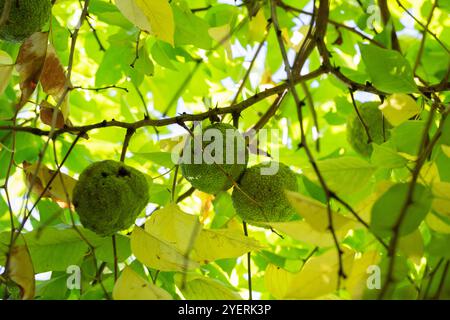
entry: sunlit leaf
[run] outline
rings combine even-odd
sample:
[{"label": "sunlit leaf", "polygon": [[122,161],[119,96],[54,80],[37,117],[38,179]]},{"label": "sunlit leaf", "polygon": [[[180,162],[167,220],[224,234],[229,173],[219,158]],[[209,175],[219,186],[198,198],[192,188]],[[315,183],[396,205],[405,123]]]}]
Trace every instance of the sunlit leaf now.
[{"label": "sunlit leaf", "polygon": [[[376,168],[371,164],[360,158],[354,157],[348,157],[346,156],[337,158],[322,160],[317,162],[319,169],[329,188],[339,194],[347,194],[359,191],[369,182],[371,176]],[[316,179],[314,170],[310,167],[305,169],[305,174],[314,179]]]},{"label": "sunlit leaf", "polygon": [[115,284],[113,291],[113,298],[116,300],[171,300],[172,298],[169,293],[155,285],[152,284],[142,278],[137,274],[129,267],[126,267],[122,272],[120,276]]},{"label": "sunlit leaf", "polygon": [[414,100],[413,98],[406,94],[399,93],[388,96],[380,107],[380,109],[387,120],[394,126],[396,126],[402,123],[418,113],[420,112],[420,108]]},{"label": "sunlit leaf", "polygon": [[220,229],[212,230],[204,229],[200,234],[195,245],[193,256],[195,260],[203,263],[207,263],[219,259],[238,257],[248,252],[262,249],[263,247],[259,242],[250,237],[246,237],[243,233],[239,233],[231,229]]},{"label": "sunlit leaf", "polygon": [[[238,300],[242,299],[237,292],[226,286],[219,281],[215,279],[213,279],[196,274],[189,274],[185,280],[182,275],[176,275],[177,286],[181,288],[181,291],[184,297],[189,300]],[[182,281],[186,281],[184,285]]]},{"label": "sunlit leaf", "polygon": [[371,160],[372,164],[376,165],[383,168],[400,168],[405,166],[408,162],[408,160],[400,154],[390,147],[389,148],[390,143],[386,143],[381,145],[372,144],[373,148],[373,152],[371,156]]},{"label": "sunlit leaf", "polygon": [[[290,191],[286,191],[287,196],[291,204],[312,228],[319,232],[329,232],[329,225],[328,210],[326,206],[318,201],[295,192]],[[345,235],[348,230],[355,226],[355,221],[342,215],[332,211],[332,217],[334,229],[341,232],[341,235]],[[286,226],[289,222],[285,223],[280,223],[280,226]]]},{"label": "sunlit leaf", "polygon": [[374,86],[380,90],[389,93],[412,93],[417,92],[417,87],[413,79],[413,73],[408,61],[397,51],[378,47],[374,45],[362,45],[361,43],[360,47],[362,59]]},{"label": "sunlit leaf", "polygon": [[160,239],[161,239],[169,243],[180,252],[184,254],[188,252],[196,242],[202,229],[197,217],[186,213],[180,210],[178,206],[174,204],[170,204],[162,209],[155,211],[147,221],[145,225],[145,231]]},{"label": "sunlit leaf", "polygon": [[32,261],[26,243],[20,240],[21,244],[17,244],[13,246],[10,252],[9,266],[8,271],[8,277],[13,281],[20,287],[21,291],[21,299],[26,300],[33,299],[35,294],[35,274]]},{"label": "sunlit leaf", "polygon": [[432,191],[433,195],[432,208],[434,210],[438,213],[446,216],[450,218],[450,183],[437,181],[432,184]]},{"label": "sunlit leaf", "polygon": [[207,263],[219,259],[238,257],[250,251],[262,249],[262,247],[257,241],[231,229],[216,229],[212,230],[204,229],[200,224],[197,217],[183,212],[176,204],[171,204],[162,209],[155,211],[146,223],[145,228],[146,232],[168,243],[179,252],[185,254],[189,254],[190,259],[200,263]]},{"label": "sunlit leaf", "polygon": [[142,30],[149,32],[158,38],[167,42],[173,45],[174,29],[175,30],[172,10],[167,0],[155,0],[151,1],[137,0],[116,0],[116,5],[125,17]]},{"label": "sunlit leaf", "polygon": [[[290,273],[287,271],[273,266],[269,266],[270,269],[265,274],[265,280],[266,286],[270,293],[280,299],[311,299],[320,297],[331,293],[337,290],[339,265],[337,252],[331,249],[320,256],[310,258],[298,273]],[[350,251],[346,250],[342,257],[344,266],[344,272],[350,272],[353,261],[353,255]]]},{"label": "sunlit leaf", "polygon": [[[278,232],[289,236],[296,240],[313,245],[322,247],[326,247],[334,245],[334,240],[332,234],[328,231],[320,231],[316,229],[310,224],[307,221],[303,220],[302,221],[280,222],[270,223],[271,227]],[[349,228],[342,228],[337,233],[339,239],[343,239]]]},{"label": "sunlit leaf", "polygon": [[7,52],[0,50],[0,95],[3,94],[10,80],[14,66],[12,58],[11,58]]},{"label": "sunlit leaf", "polygon": [[210,36],[224,47],[229,57],[231,57],[231,43],[229,39],[230,27],[231,26],[227,24],[222,26],[214,27],[209,28],[208,32]]},{"label": "sunlit leaf", "polygon": [[352,269],[348,277],[345,281],[345,287],[349,292],[352,299],[362,299],[364,293],[367,288],[367,281],[370,274],[369,271],[369,267],[378,265],[381,259],[380,253],[376,251],[369,251],[364,253],[359,257],[354,260]]},{"label": "sunlit leaf", "polygon": [[132,252],[139,261],[152,268],[163,271],[185,271],[196,268],[200,265],[191,260],[178,250],[173,245],[166,241],[160,239],[138,227],[135,227],[131,236],[131,248]]}]

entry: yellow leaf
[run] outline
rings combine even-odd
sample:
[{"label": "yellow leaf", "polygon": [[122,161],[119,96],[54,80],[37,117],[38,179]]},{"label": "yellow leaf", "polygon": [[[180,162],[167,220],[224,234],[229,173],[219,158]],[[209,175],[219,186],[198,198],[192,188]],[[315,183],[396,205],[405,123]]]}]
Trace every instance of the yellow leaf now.
[{"label": "yellow leaf", "polygon": [[204,264],[218,259],[238,257],[252,250],[258,250],[262,248],[257,241],[244,235],[243,232],[238,232],[232,229],[217,229],[211,230],[203,229],[196,216],[185,213],[175,204],[170,204],[166,207],[154,212],[145,224],[145,231],[153,237],[162,241],[184,256],[188,255],[191,260]]},{"label": "yellow leaf", "polygon": [[[329,224],[328,217],[328,210],[325,205],[316,200],[305,196],[296,192],[286,191],[287,197],[291,204],[302,217],[316,230],[320,232],[324,232],[328,231]],[[355,226],[355,221],[335,212],[332,212],[333,227],[337,230],[345,230],[347,231]]]},{"label": "yellow leaf", "polygon": [[420,177],[426,185],[427,184],[432,184],[432,183],[440,181],[439,172],[439,171],[435,162],[426,162],[428,163],[424,164],[420,171]]},{"label": "yellow leaf", "polygon": [[189,132],[188,134],[176,136],[174,137],[159,140],[160,151],[169,152],[180,152],[185,144],[186,139],[190,137]]},{"label": "yellow leaf", "polygon": [[441,145],[441,147],[444,153],[447,157],[450,157],[450,146],[446,145]]},{"label": "yellow leaf", "polygon": [[264,14],[264,10],[259,10],[255,17],[249,22],[249,39],[247,39],[251,42],[255,41],[258,42],[262,41],[265,35],[267,22]]},{"label": "yellow leaf", "polygon": [[426,217],[425,221],[431,229],[437,232],[446,234],[450,234],[450,225],[445,222],[433,213],[429,213]]},{"label": "yellow leaf", "polygon": [[152,284],[142,278],[129,267],[127,266],[122,272],[121,276],[120,276],[115,284],[113,291],[113,299],[116,300],[173,300],[169,293],[155,285]]},{"label": "yellow leaf", "polygon": [[7,52],[0,50],[0,94],[1,96],[8,85],[8,84],[11,77],[14,66],[13,60],[12,59]]},{"label": "yellow leaf", "polygon": [[264,247],[260,245],[257,240],[247,237],[243,233],[239,233],[234,230],[228,229],[217,229],[211,230],[203,229],[198,238],[193,250],[193,259],[201,263],[207,263],[219,259],[238,257],[250,251],[259,250]]},{"label": "yellow leaf", "polygon": [[[183,295],[185,299],[190,300],[240,300],[242,299],[239,294],[215,279],[205,277],[197,274],[187,275],[186,280],[182,275],[178,274],[175,277],[176,284],[180,288]],[[186,283],[182,284],[185,279]]]},{"label": "yellow leaf", "polygon": [[170,204],[162,209],[157,210],[153,213],[145,224],[145,231],[151,234],[157,238],[165,241],[175,248],[183,254],[186,254],[195,242],[202,228],[196,216],[188,214],[179,209],[179,207],[175,204]]},{"label": "yellow leaf", "polygon": [[9,263],[8,274],[9,278],[13,281],[20,287],[21,291],[21,296],[23,300],[33,299],[35,294],[35,275],[31,257],[27,246],[24,241],[19,241],[24,244],[14,246],[10,252],[10,258]]},{"label": "yellow leaf", "polygon": [[350,294],[353,299],[362,299],[365,291],[367,287],[367,280],[369,275],[367,271],[369,266],[374,265],[378,265],[381,259],[380,253],[376,251],[370,251],[362,254],[359,258],[354,260],[352,269],[345,282],[346,288]]},{"label": "yellow leaf", "polygon": [[287,295],[291,284],[295,276],[294,274],[270,263],[265,270],[264,279],[266,288],[271,295],[278,299],[284,299]]},{"label": "yellow leaf", "polygon": [[399,238],[398,248],[409,258],[417,265],[419,265],[422,258],[424,254],[424,245],[422,235],[417,228],[415,231],[409,234]]},{"label": "yellow leaf", "polygon": [[[275,297],[282,299],[311,299],[321,297],[332,293],[337,290],[339,264],[337,251],[332,249],[319,256],[310,258],[305,264],[299,273],[291,273],[283,269],[269,265],[265,273],[265,282],[267,290]],[[353,253],[349,250],[345,250],[342,256],[344,268],[346,275],[351,269],[353,261]]]},{"label": "yellow leaf", "polygon": [[117,6],[124,16],[139,28],[152,34],[156,37],[173,45],[174,43],[174,35],[175,27],[172,9],[167,0],[153,0],[149,1],[141,0],[116,0],[116,4]]},{"label": "yellow leaf", "polygon": [[[333,235],[328,231],[319,231],[314,228],[308,223],[304,220],[300,221],[280,222],[273,223],[269,223],[270,226],[277,231],[285,234],[298,241],[304,242],[310,244],[321,247],[326,247],[334,245]],[[338,240],[340,240],[345,236],[349,229],[350,228],[342,228],[337,231]]]},{"label": "yellow leaf", "polygon": [[[339,266],[338,259],[338,254],[334,248],[317,257],[313,257],[307,261],[300,272],[296,274],[286,298],[301,299],[307,299],[316,298],[333,292],[337,289],[338,277],[338,270]],[[342,256],[344,268],[344,272],[347,274],[351,269],[354,254],[348,250],[344,250],[344,254]]]},{"label": "yellow leaf", "polygon": [[432,202],[432,209],[438,213],[450,217],[450,183],[437,181],[432,184],[433,201]]},{"label": "yellow leaf", "polygon": [[164,240],[160,239],[138,227],[135,227],[131,236],[131,250],[137,259],[149,267],[163,271],[185,271],[191,269],[197,268],[199,265],[195,262],[189,259],[172,245]]},{"label": "yellow leaf", "polygon": [[211,37],[219,43],[221,43],[223,47],[226,51],[229,58],[233,57],[232,56],[231,47],[231,43],[229,38],[230,32],[230,26],[231,25],[227,24],[221,26],[209,28],[208,32]]},{"label": "yellow leaf", "polygon": [[380,107],[380,109],[385,117],[393,126],[397,126],[420,112],[420,108],[415,101],[415,100],[406,94],[400,93],[398,94],[393,94],[387,97],[383,103]]}]

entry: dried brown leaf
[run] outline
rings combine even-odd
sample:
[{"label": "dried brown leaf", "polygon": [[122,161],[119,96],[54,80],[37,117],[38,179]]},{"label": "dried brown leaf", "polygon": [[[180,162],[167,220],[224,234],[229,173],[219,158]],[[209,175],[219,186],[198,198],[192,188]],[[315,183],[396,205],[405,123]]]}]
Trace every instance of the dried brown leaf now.
[{"label": "dried brown leaf", "polygon": [[23,42],[20,48],[16,62],[16,69],[20,76],[20,87],[22,94],[19,102],[16,108],[20,109],[24,106],[34,91],[38,83],[44,64],[47,50],[48,38],[48,32],[37,32]]},{"label": "dried brown leaf", "polygon": [[56,119],[55,128],[59,128],[59,129],[63,128],[65,124],[65,120],[63,115],[61,111],[56,109],[50,103],[46,101],[42,101],[40,105],[40,118],[43,123],[47,125],[51,126],[55,110],[57,114]]},{"label": "dried brown leaf", "polygon": [[47,50],[46,56],[40,79],[41,84],[44,92],[54,97],[57,102],[63,95],[66,88],[69,84],[69,80],[67,79],[65,71],[59,59],[53,46],[49,43]]}]

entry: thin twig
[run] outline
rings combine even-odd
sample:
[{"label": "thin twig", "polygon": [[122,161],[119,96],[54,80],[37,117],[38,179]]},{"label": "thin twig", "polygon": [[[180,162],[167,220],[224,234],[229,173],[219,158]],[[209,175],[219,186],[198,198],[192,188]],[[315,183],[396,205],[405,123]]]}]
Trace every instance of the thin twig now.
[{"label": "thin twig", "polygon": [[[251,252],[250,250],[247,254],[247,266],[248,286],[249,296],[249,300],[253,300],[252,293],[252,280],[251,261]],[[244,234],[247,238],[248,236],[247,223],[244,221],[243,222],[243,226]]]},{"label": "thin twig", "polygon": [[396,251],[400,234],[400,230],[402,223],[404,220],[409,208],[413,203],[414,192],[417,184],[417,180],[421,169],[432,150],[432,149],[439,139],[442,133],[443,125],[446,119],[449,109],[447,109],[442,115],[439,128],[434,134],[431,140],[427,144],[429,131],[433,122],[434,117],[436,110],[436,105],[433,104],[427,121],[424,128],[418,153],[419,155],[415,166],[413,170],[411,180],[408,187],[405,201],[393,226],[392,231],[392,237],[389,244],[388,253],[390,259],[386,276],[386,280],[380,291],[378,299],[383,299],[387,292],[390,285],[394,280],[393,278],[395,262]]},{"label": "thin twig", "polygon": [[105,90],[112,89],[116,89],[126,91],[124,92],[129,92],[127,88],[115,85],[110,85],[108,86],[101,87],[95,88],[85,87],[79,86],[75,86],[71,87],[71,90],[77,89],[82,90],[99,92]]},{"label": "thin twig", "polygon": [[425,45],[426,36],[428,28],[432,20],[434,11],[437,5],[438,0],[434,0],[432,7],[429,14],[425,28],[422,34],[422,37],[419,49],[413,68],[413,73],[415,74],[418,67],[420,63],[423,52]]},{"label": "thin twig", "polygon": [[440,297],[443,290],[444,286],[446,282],[444,281],[446,280],[450,265],[450,261],[447,261],[444,267],[443,273],[437,290],[433,298],[433,299],[437,300]]},{"label": "thin twig", "polygon": [[[346,277],[344,270],[342,257],[343,253],[337,237],[333,222],[333,217],[330,202],[330,191],[322,175],[308,146],[305,133],[303,122],[302,105],[295,87],[295,83],[292,76],[292,68],[290,67],[286,49],[281,35],[281,31],[279,27],[276,10],[276,0],[271,0],[271,16],[277,37],[281,54],[282,55],[288,80],[290,92],[292,93],[297,109],[300,127],[301,141],[301,145],[305,151],[309,161],[313,167],[321,186],[325,193],[327,205],[328,225],[328,229],[332,235],[338,256],[338,278],[337,289],[340,290],[341,279]],[[329,13],[329,5],[328,0],[320,0],[317,16],[315,29],[312,37],[314,44],[317,38],[322,38],[325,36],[327,21]],[[306,51],[308,56],[312,50],[312,48]],[[299,61],[305,61],[307,60],[301,57],[300,56]],[[297,70],[301,70],[303,65],[299,65]]]},{"label": "thin twig", "polygon": [[87,13],[86,17],[86,21],[90,28],[99,46],[99,50],[105,52],[103,51],[107,51],[106,50],[101,41],[98,35],[97,31],[93,26],[89,20],[90,17]]},{"label": "thin twig", "polygon": [[[205,112],[197,114],[182,114],[171,118],[155,119],[145,119],[134,122],[124,122],[115,120],[98,122],[91,125],[66,127],[61,129],[55,130],[54,134],[57,136],[64,133],[85,132],[96,129],[110,127],[132,128],[136,129],[148,126],[160,127],[172,124],[178,124],[182,122],[192,122],[204,120],[216,115],[231,114],[231,113],[240,112],[250,107],[256,103],[266,98],[284,91],[290,86],[286,83],[282,83],[282,84],[255,94],[247,99],[243,101],[227,107],[211,109]],[[41,136],[48,136],[51,132],[32,127],[12,126],[0,126],[0,130],[5,130],[9,131],[14,130],[22,132],[26,132]],[[295,83],[312,79],[324,73],[324,67],[321,67],[307,74],[294,79]]]},{"label": "thin twig", "polygon": [[432,32],[419,20],[412,14],[410,13],[406,7],[402,4],[400,0],[396,0],[397,3],[405,12],[407,14],[412,18],[414,19],[417,24],[418,24],[428,33],[436,40],[447,53],[450,53],[450,51],[444,43]]},{"label": "thin twig", "polygon": [[357,106],[352,89],[349,90],[353,106],[358,118],[362,125],[364,129],[367,136],[367,144],[369,144],[373,141],[370,134],[368,125],[367,125],[360,112]]}]

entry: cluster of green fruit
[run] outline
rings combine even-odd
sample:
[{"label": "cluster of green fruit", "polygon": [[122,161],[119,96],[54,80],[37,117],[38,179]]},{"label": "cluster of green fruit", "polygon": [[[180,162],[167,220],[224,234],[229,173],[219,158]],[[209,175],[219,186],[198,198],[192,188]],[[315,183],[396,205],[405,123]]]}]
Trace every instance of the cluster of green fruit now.
[{"label": "cluster of green fruit", "polygon": [[[181,163],[182,174],[195,188],[206,193],[215,194],[235,186],[232,193],[232,201],[237,214],[245,221],[251,224],[257,225],[262,222],[286,221],[293,217],[294,211],[285,194],[285,190],[297,191],[298,187],[296,175],[286,165],[273,161],[263,163],[247,168],[248,158],[248,153],[244,138],[236,128],[231,125],[222,123],[215,123],[204,129],[202,133],[195,136],[188,141],[184,150],[191,153],[188,161]],[[206,152],[212,142],[200,138],[207,135],[208,130],[215,130],[221,134],[222,152],[215,163],[194,163],[192,160],[198,152]],[[201,141],[202,148],[198,149],[194,148],[196,138]],[[236,161],[229,163],[226,158],[231,159],[245,159],[240,162]],[[264,169],[274,168],[273,172],[264,174]]]},{"label": "cluster of green fruit", "polygon": [[[41,31],[45,24],[49,21],[51,14],[51,9],[52,5],[50,0],[12,0],[10,3],[9,14],[5,22],[0,28],[0,39],[11,42],[21,42],[36,32]],[[7,0],[0,0],[0,8],[2,13],[6,8]]]},{"label": "cluster of green fruit", "polygon": [[[215,194],[235,186],[232,195],[233,204],[237,213],[244,221],[256,225],[262,222],[285,221],[293,217],[294,211],[285,195],[285,190],[297,191],[297,176],[285,165],[274,161],[262,163],[247,169],[248,154],[244,139],[237,129],[228,124],[216,123],[206,128],[203,133],[211,129],[217,130],[225,137],[233,136],[232,149],[228,147],[230,141],[225,138],[221,140],[223,151],[219,158],[223,159],[212,163],[195,163],[191,161],[181,164],[181,170],[184,177],[198,190],[208,193]],[[81,174],[73,192],[73,204],[80,218],[81,223],[87,228],[103,236],[111,235],[130,226],[145,207],[149,200],[148,183],[143,173],[120,162],[109,160],[92,163]],[[185,150],[191,153],[192,159],[198,151],[203,152],[212,142],[206,142],[202,140],[200,150],[196,150],[193,142],[199,137],[195,136],[186,143]],[[228,151],[233,153],[234,163],[227,163]],[[272,174],[262,174],[263,169],[270,167],[274,169]],[[233,132],[231,136],[226,135],[227,130]]]}]

